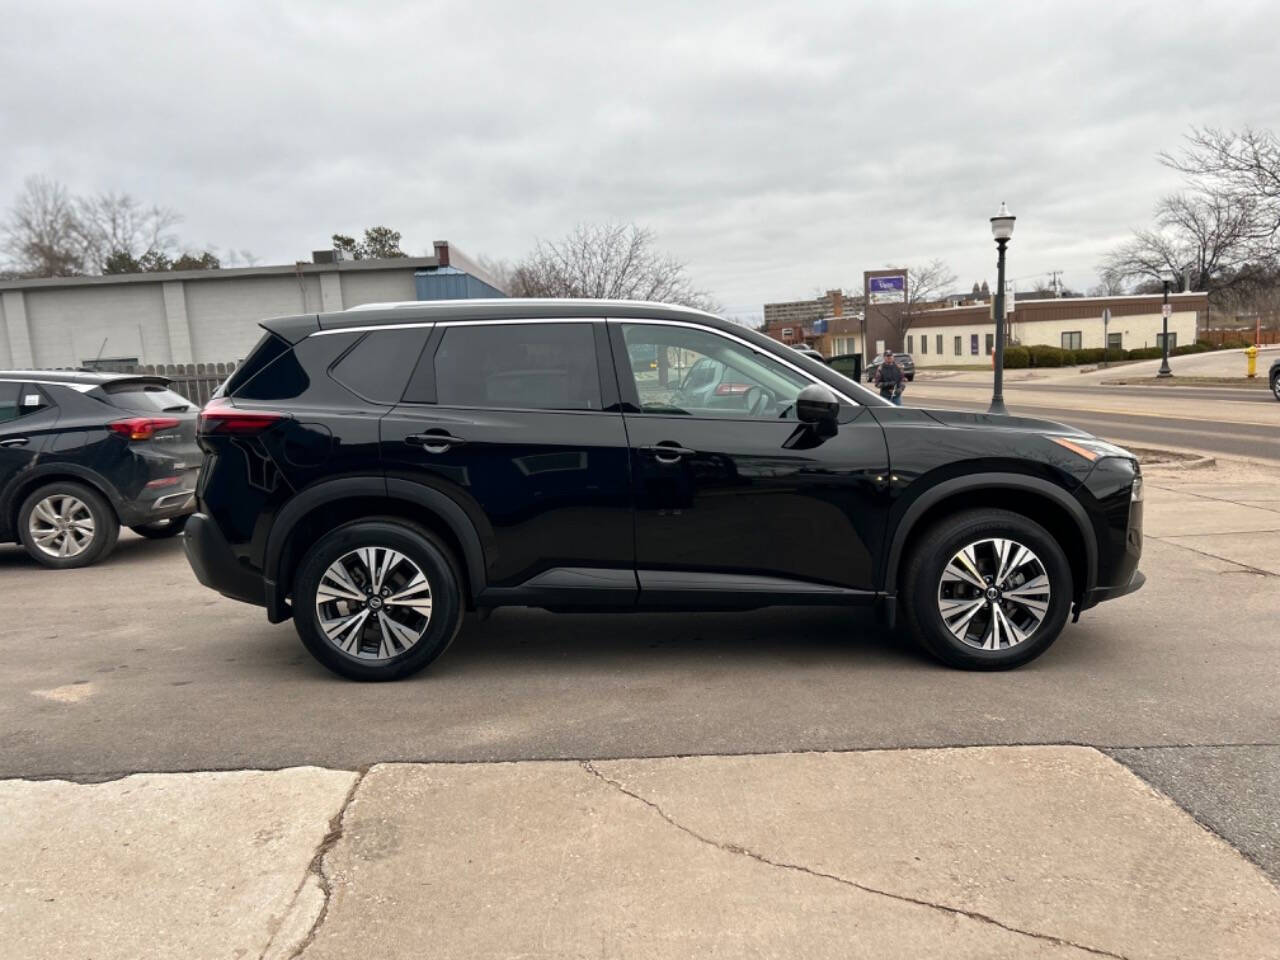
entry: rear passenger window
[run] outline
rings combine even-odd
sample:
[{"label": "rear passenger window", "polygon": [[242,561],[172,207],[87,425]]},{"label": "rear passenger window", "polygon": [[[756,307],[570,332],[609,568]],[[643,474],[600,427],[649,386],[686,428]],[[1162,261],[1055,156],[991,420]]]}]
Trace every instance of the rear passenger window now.
[{"label": "rear passenger window", "polygon": [[461,324],[446,328],[434,357],[436,400],[439,405],[503,408],[584,411],[603,409],[592,324],[588,323],[517,323],[513,324]]},{"label": "rear passenger window", "polygon": [[366,400],[392,405],[399,402],[404,392],[406,384],[430,333],[430,327],[407,327],[368,332],[334,367],[330,374],[339,382]]},{"label": "rear passenger window", "polygon": [[19,401],[21,384],[14,382],[0,382],[0,424],[15,419],[19,416]]}]

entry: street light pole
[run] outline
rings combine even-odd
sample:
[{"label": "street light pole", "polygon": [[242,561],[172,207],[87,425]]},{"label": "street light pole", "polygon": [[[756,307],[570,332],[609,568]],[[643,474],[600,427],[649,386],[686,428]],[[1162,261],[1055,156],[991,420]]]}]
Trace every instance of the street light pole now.
[{"label": "street light pole", "polygon": [[1171,282],[1168,277],[1163,277],[1163,284],[1162,323],[1163,328],[1162,343],[1162,363],[1157,374],[1158,378],[1167,378],[1173,375],[1169,365],[1168,332],[1168,322],[1170,313],[1169,294]]},{"label": "street light pole", "polygon": [[988,414],[1007,415],[1003,397],[1003,374],[1005,327],[1005,269],[1006,247],[1012,235],[1015,218],[1008,210],[1004,201],[996,216],[991,218],[991,225],[998,251],[997,264],[997,287],[994,304],[995,320],[995,343],[993,395]]}]

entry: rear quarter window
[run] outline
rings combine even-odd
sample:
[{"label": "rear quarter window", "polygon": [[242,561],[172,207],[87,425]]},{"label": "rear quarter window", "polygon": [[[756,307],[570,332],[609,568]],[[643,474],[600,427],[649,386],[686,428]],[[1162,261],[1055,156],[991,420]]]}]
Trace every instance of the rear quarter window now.
[{"label": "rear quarter window", "polygon": [[144,413],[171,412],[188,412],[194,410],[195,406],[171,388],[162,384],[153,383],[124,381],[104,384],[102,389],[109,397],[113,405],[130,411]]},{"label": "rear quarter window", "polygon": [[430,327],[406,327],[395,329],[372,331],[364,335],[332,368],[331,376],[345,387],[364,399],[378,403],[393,405],[399,402],[431,331]]},{"label": "rear quarter window", "polygon": [[233,396],[252,379],[290,349],[290,345],[286,341],[272,333],[265,333],[249,353],[245,360],[231,375],[223,386],[221,392],[228,396]]}]

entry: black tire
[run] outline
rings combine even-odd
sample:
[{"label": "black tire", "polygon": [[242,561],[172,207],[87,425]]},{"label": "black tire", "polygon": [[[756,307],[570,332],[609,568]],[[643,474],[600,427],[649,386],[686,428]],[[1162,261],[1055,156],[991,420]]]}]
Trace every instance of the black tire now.
[{"label": "black tire", "polygon": [[181,516],[157,521],[151,523],[129,527],[133,532],[148,539],[168,539],[180,534],[186,525],[189,516]]},{"label": "black tire", "polygon": [[[448,648],[460,628],[465,610],[462,579],[457,562],[449,548],[427,530],[398,518],[376,517],[344,524],[322,537],[304,556],[295,580],[293,604],[295,626],[304,645],[317,660],[333,672],[350,679],[364,681],[389,681],[404,678],[424,668]],[[386,659],[370,660],[339,649],[322,628],[316,602],[321,579],[331,564],[360,547],[387,547],[402,554],[424,574],[430,586],[431,610],[423,633],[413,645]]]},{"label": "black tire", "polygon": [[1276,400],[1280,402],[1280,374],[1272,377],[1271,382],[1271,389]]},{"label": "black tire", "polygon": [[906,380],[909,382],[914,382],[915,375],[916,374],[912,373],[906,376]]},{"label": "black tire", "polygon": [[[909,630],[922,647],[943,662],[953,667],[978,670],[1001,670],[1019,666],[1043,654],[1058,637],[1069,615],[1074,591],[1070,564],[1061,546],[1045,528],[1022,515],[1000,509],[978,509],[965,511],[939,521],[924,533],[908,557],[903,579],[902,607]],[[1031,549],[1042,564],[1049,583],[1049,600],[1042,620],[1021,642],[998,649],[981,649],[955,636],[944,621],[939,599],[944,569],[963,547],[988,538],[1011,539]],[[989,623],[991,604],[983,604],[974,621],[985,615]]]},{"label": "black tire", "polygon": [[[18,533],[22,543],[30,556],[42,565],[55,569],[68,569],[84,567],[105,559],[115,547],[119,532],[119,523],[113,508],[98,491],[84,484],[66,481],[56,481],[33,490],[23,502],[18,515]],[[69,556],[57,556],[48,552],[36,540],[32,530],[32,515],[38,506],[49,499],[69,496],[84,505],[92,519],[93,531],[91,539],[77,554]]]}]

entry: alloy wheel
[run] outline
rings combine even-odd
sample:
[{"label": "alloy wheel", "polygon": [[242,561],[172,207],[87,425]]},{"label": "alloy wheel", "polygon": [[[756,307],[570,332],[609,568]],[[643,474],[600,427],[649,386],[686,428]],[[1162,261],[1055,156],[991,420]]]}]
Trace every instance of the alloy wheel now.
[{"label": "alloy wheel", "polygon": [[384,660],[401,655],[420,641],[430,623],[432,604],[430,584],[419,566],[404,554],[388,547],[368,546],[349,551],[330,564],[321,578],[316,593],[315,605],[319,626],[332,645],[344,653],[365,660]]},{"label": "alloy wheel", "polygon": [[91,510],[81,499],[69,494],[54,494],[39,501],[31,512],[28,522],[28,530],[37,549],[51,557],[66,558],[78,556],[92,545],[95,534],[95,523]]},{"label": "alloy wheel", "polygon": [[1009,649],[1028,640],[1041,625],[1048,613],[1051,595],[1049,577],[1043,562],[1029,547],[1011,539],[989,538],[970,543],[959,550],[944,567],[938,589],[938,609],[948,630],[965,645],[985,650]]}]

